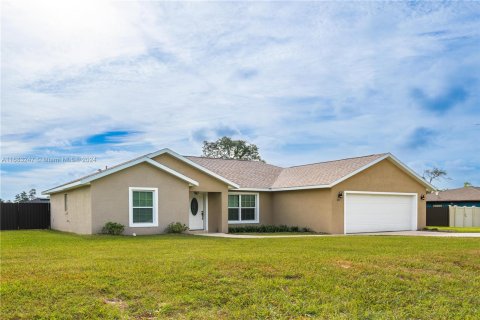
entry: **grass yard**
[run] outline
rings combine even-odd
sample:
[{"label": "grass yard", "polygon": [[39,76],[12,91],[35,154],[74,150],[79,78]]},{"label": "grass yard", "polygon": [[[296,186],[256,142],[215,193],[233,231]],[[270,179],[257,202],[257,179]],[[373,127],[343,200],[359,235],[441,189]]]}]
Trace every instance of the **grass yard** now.
[{"label": "grass yard", "polygon": [[252,239],[231,239],[181,235],[173,236],[117,237],[111,236],[80,236],[50,231],[1,231],[1,319],[61,318],[66,319],[104,318],[142,319],[169,318],[214,319],[222,318],[255,319],[263,318],[278,319],[309,318],[348,319],[478,319],[480,315],[480,239],[461,238],[409,237],[386,236],[320,237]]},{"label": "grass yard", "polygon": [[435,226],[429,226],[424,228],[424,229],[433,231],[450,232],[470,233],[480,233],[480,227],[453,227]]}]

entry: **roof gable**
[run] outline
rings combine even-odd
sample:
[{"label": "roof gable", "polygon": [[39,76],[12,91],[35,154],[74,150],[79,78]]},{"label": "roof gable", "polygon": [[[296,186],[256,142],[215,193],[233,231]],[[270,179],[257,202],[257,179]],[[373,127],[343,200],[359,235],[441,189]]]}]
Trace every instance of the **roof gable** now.
[{"label": "roof gable", "polygon": [[123,170],[141,163],[147,163],[180,179],[183,180],[191,185],[198,186],[199,184],[198,182],[155,161],[154,161],[147,157],[141,157],[124,163],[93,174],[88,175],[81,178],[51,189],[42,192],[42,194],[50,194],[79,187],[81,186],[88,185],[90,182],[112,174],[119,171]]},{"label": "roof gable", "polygon": [[193,161],[187,157],[181,155],[167,148],[154,152],[145,156],[151,159],[163,154],[168,154],[173,157],[207,174],[225,183],[230,186],[236,188],[241,187],[236,183],[221,175],[216,172],[212,171],[205,167]]}]

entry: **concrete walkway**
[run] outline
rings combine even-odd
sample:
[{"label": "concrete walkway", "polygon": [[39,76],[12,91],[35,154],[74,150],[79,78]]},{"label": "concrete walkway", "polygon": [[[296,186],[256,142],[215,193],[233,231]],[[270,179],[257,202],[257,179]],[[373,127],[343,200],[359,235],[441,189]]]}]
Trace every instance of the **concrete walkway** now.
[{"label": "concrete walkway", "polygon": [[338,236],[413,236],[436,237],[455,237],[476,238],[480,238],[480,233],[465,233],[443,232],[421,231],[403,231],[399,232],[387,232],[369,233],[365,233],[342,235],[334,235],[318,234],[304,235],[306,234],[298,235],[249,235],[237,234],[215,233],[210,233],[196,234],[199,236],[215,237],[226,238],[249,239],[272,238],[290,238],[313,237]]},{"label": "concrete walkway", "polygon": [[463,237],[480,238],[480,233],[468,233],[448,232],[426,231],[402,231],[400,232],[388,232],[370,233],[356,234],[352,234],[352,236],[357,235],[371,235],[392,236],[415,236],[438,237]]}]

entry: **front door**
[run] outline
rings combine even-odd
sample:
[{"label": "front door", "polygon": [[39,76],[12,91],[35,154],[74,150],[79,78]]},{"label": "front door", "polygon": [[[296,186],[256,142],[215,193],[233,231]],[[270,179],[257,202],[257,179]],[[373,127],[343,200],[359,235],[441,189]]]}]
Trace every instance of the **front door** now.
[{"label": "front door", "polygon": [[205,202],[205,194],[200,192],[190,192],[190,200],[189,229],[192,230],[204,230],[205,208],[204,204]]}]

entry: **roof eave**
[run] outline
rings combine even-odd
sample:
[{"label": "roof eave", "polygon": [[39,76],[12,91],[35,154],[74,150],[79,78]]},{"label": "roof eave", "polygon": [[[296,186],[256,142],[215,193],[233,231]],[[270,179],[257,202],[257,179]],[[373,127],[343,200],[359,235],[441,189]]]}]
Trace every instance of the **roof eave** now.
[{"label": "roof eave", "polygon": [[59,187],[49,189],[41,192],[42,195],[51,195],[51,194],[60,192],[74,189],[85,186],[89,185],[91,183],[82,183],[82,181],[78,181],[73,183],[72,183]]},{"label": "roof eave", "polygon": [[224,177],[211,171],[208,169],[179,154],[168,148],[165,148],[160,150],[153,153],[151,153],[146,156],[147,157],[151,159],[160,155],[164,154],[168,154],[173,157],[188,164],[189,165],[219,180],[236,189],[240,188],[240,186],[232,181],[227,179]]},{"label": "roof eave", "polygon": [[143,157],[138,159],[134,161],[128,162],[124,164],[111,169],[106,170],[99,172],[81,180],[62,186],[46,190],[41,193],[47,195],[59,192],[73,189],[82,186],[90,184],[90,182],[101,178],[125,169],[141,163],[147,163],[180,179],[186,182],[191,186],[199,186],[198,182],[182,174],[147,157]]}]

